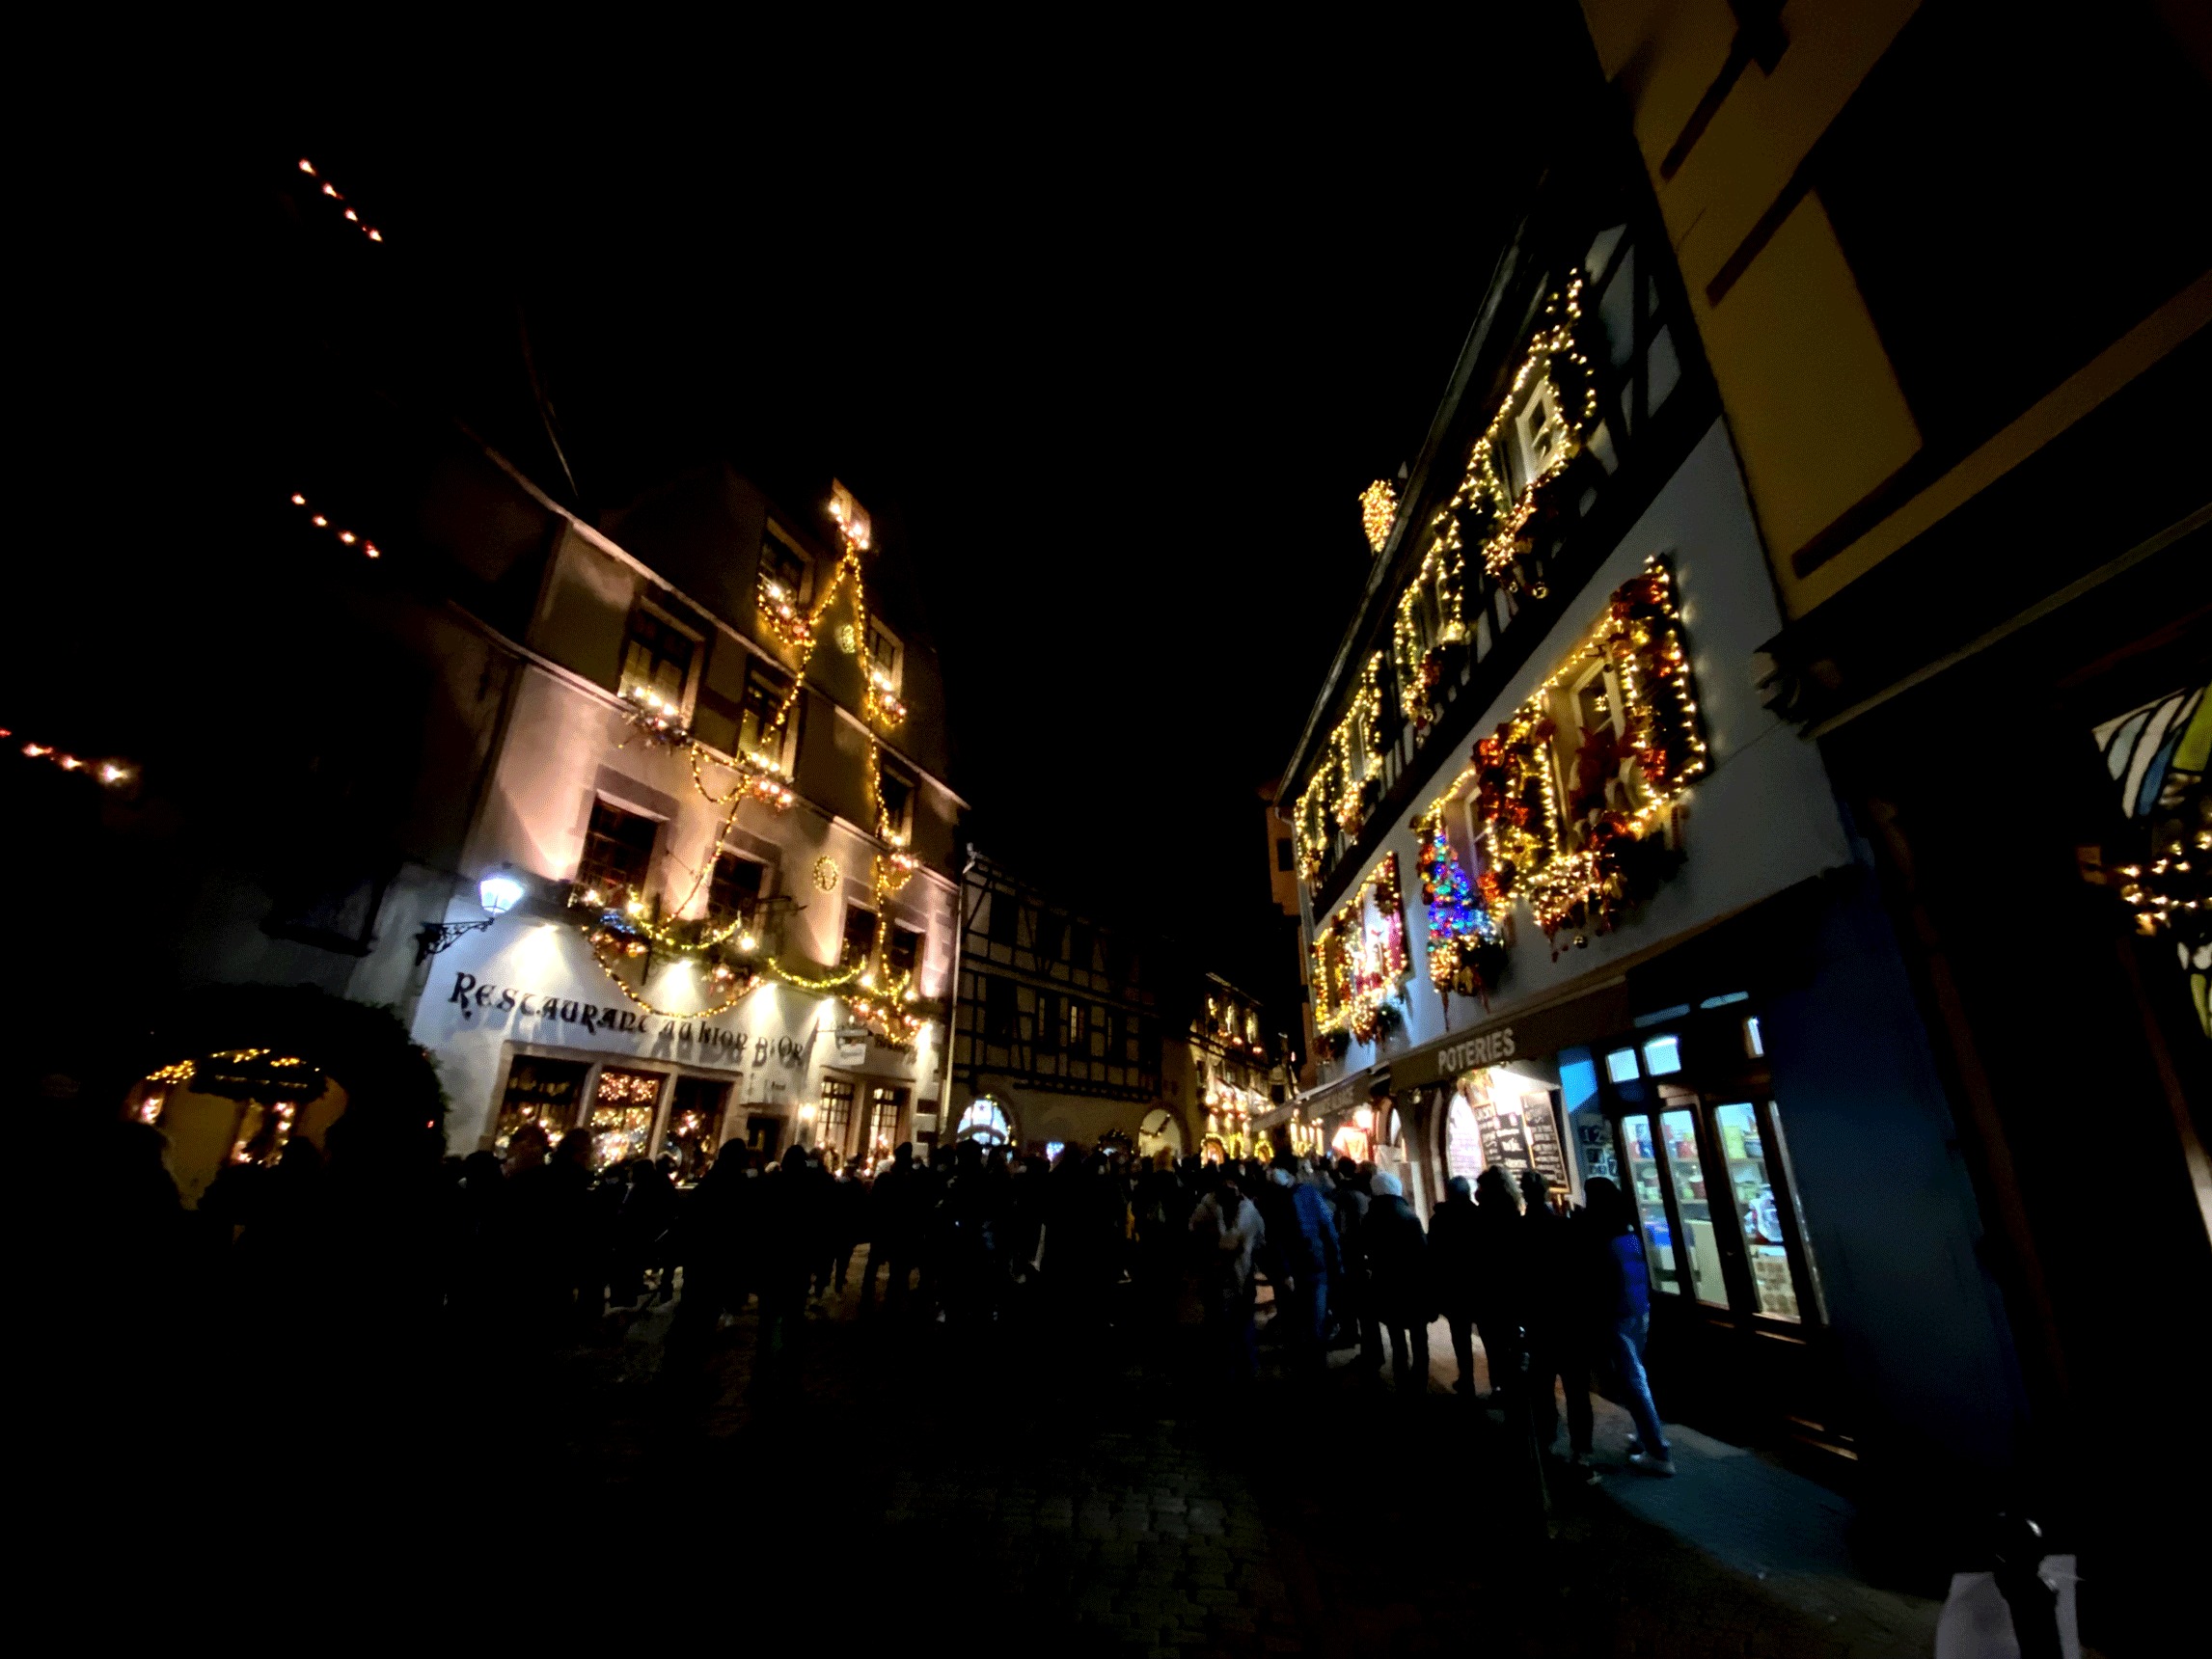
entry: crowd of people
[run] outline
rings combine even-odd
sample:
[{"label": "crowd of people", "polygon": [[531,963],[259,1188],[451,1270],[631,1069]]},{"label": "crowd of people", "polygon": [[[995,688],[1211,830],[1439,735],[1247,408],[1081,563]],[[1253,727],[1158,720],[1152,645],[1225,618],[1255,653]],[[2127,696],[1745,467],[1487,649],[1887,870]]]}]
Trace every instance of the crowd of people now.
[{"label": "crowd of people", "polygon": [[774,1374],[820,1299],[858,1285],[859,1317],[902,1325],[942,1323],[956,1334],[1002,1326],[1079,1341],[1189,1329],[1188,1349],[1211,1385],[1234,1392],[1256,1377],[1261,1310],[1295,1376],[1319,1375],[1338,1350],[1411,1394],[1429,1390],[1431,1322],[1446,1323],[1463,1396],[1477,1393],[1476,1338],[1488,1363],[1489,1397],[1552,1445],[1564,1395],[1569,1459],[1589,1466],[1593,1382],[1609,1375],[1637,1424],[1631,1461],[1656,1474],[1673,1472],[1643,1364],[1651,1297],[1629,1205],[1611,1181],[1590,1180],[1583,1209],[1566,1206],[1538,1171],[1488,1167],[1474,1183],[1455,1178],[1425,1227],[1394,1174],[1353,1160],[1282,1155],[1268,1162],[1137,1157],[1125,1148],[1061,1148],[1051,1157],[968,1140],[919,1156],[907,1144],[864,1169],[797,1146],[775,1157],[732,1141],[695,1185],[679,1189],[671,1159],[599,1162],[591,1135],[520,1129],[504,1150],[433,1162],[332,1146],[331,1161],[297,1138],[269,1165],[234,1164],[189,1212],[178,1208],[152,1131],[116,1125],[112,1156],[129,1172],[131,1271],[171,1286],[196,1267],[261,1307],[345,1303],[347,1320],[375,1306],[393,1327],[409,1324],[513,1351],[587,1341],[613,1311],[674,1302],[666,1352],[671,1365],[696,1364],[733,1316],[757,1311],[760,1371]]}]

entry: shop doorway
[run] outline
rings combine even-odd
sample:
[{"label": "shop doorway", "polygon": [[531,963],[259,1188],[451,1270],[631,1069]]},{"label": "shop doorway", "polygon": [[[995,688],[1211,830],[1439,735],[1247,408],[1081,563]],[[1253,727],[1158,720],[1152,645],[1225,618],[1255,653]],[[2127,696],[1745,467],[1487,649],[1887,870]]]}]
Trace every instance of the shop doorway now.
[{"label": "shop doorway", "polygon": [[747,1115],[745,1139],[749,1150],[761,1156],[765,1161],[772,1162],[780,1155],[784,1119],[778,1114],[751,1111]]},{"label": "shop doorway", "polygon": [[1137,1140],[1138,1151],[1147,1159],[1163,1153],[1179,1159],[1183,1154],[1185,1142],[1182,1123],[1175,1113],[1163,1107],[1154,1109],[1141,1120]]},{"label": "shop doorway", "polygon": [[866,1121],[857,1156],[870,1166],[889,1158],[898,1142],[910,1091],[903,1087],[877,1085],[868,1090]]},{"label": "shop doorway", "polygon": [[660,1151],[676,1161],[675,1180],[681,1185],[697,1182],[710,1165],[717,1150],[729,1083],[701,1077],[680,1076],[675,1081],[667,1130]]},{"label": "shop doorway", "polygon": [[601,1070],[593,1096],[590,1125],[595,1163],[602,1168],[633,1158],[647,1157],[668,1074],[611,1068]]}]

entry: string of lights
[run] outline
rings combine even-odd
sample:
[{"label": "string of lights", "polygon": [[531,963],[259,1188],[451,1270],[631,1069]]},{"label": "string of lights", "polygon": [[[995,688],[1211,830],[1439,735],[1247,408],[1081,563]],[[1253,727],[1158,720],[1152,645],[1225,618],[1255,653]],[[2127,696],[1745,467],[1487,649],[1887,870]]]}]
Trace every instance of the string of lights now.
[{"label": "string of lights", "polygon": [[295,492],[289,496],[289,503],[310,513],[311,522],[316,529],[328,529],[341,545],[356,549],[367,558],[373,560],[381,558],[380,552],[372,542],[351,530],[335,526],[327,515],[314,509],[305,493]]},{"label": "string of lights", "polygon": [[[1484,431],[1473,443],[1460,485],[1430,521],[1431,538],[1419,565],[1396,602],[1389,651],[1405,714],[1421,726],[1433,720],[1446,654],[1470,637],[1463,610],[1465,545],[1471,530],[1488,574],[1508,588],[1541,597],[1545,589],[1520,568],[1528,548],[1519,535],[1539,507],[1543,489],[1579,452],[1598,416],[1598,393],[1590,365],[1578,342],[1584,275],[1578,271],[1544,303],[1543,319]],[[1371,802],[1366,785],[1379,772],[1379,760],[1370,740],[1380,706],[1379,677],[1384,652],[1370,657],[1356,689],[1297,802],[1293,837],[1301,877],[1311,883],[1324,866],[1328,815],[1349,837],[1357,837]],[[1394,485],[1379,479],[1361,495],[1362,524],[1372,547],[1381,552],[1398,510]],[[1509,485],[1500,463],[1506,436],[1516,422],[1521,425],[1524,481],[1517,491]]]},{"label": "string of lights", "polygon": [[316,179],[320,187],[320,193],[340,208],[345,221],[361,231],[369,241],[381,244],[385,239],[380,231],[368,224],[354,206],[348,204],[345,197],[318,172],[309,159],[303,158],[297,162],[298,172]]},{"label": "string of lights", "polygon": [[[49,744],[26,741],[18,745],[18,751],[24,758],[44,761],[67,773],[79,775],[111,788],[120,788],[128,784],[136,775],[135,766],[119,758],[87,759]],[[12,741],[17,734],[10,728],[0,728],[0,742]]]}]

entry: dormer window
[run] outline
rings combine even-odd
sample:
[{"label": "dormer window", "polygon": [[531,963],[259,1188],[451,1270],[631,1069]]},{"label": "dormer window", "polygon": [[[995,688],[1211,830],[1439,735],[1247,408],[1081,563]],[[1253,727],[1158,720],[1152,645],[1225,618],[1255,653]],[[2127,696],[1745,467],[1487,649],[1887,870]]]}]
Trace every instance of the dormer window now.
[{"label": "dormer window", "polygon": [[771,526],[763,539],[760,552],[757,605],[772,634],[789,644],[803,644],[806,630],[806,606],[811,561]]},{"label": "dormer window", "polygon": [[1545,476],[1565,461],[1570,440],[1570,429],[1562,412],[1558,392],[1547,375],[1538,376],[1515,421],[1524,486]]}]

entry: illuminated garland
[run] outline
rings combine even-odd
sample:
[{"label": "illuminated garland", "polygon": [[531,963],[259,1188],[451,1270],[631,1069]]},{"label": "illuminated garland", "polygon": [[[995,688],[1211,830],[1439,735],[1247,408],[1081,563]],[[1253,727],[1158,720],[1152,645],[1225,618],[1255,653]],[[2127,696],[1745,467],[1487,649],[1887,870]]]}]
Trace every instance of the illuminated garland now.
[{"label": "illuminated garland", "polygon": [[1379,791],[1380,762],[1371,739],[1372,725],[1381,715],[1380,672],[1384,654],[1379,651],[1369,658],[1352,702],[1324,748],[1323,758],[1297,802],[1294,823],[1295,847],[1301,873],[1310,881],[1320,871],[1329,832],[1328,820],[1350,837],[1357,837]]},{"label": "illuminated garland", "polygon": [[[777,749],[806,683],[806,672],[833,602],[845,595],[855,649],[863,657],[863,713],[869,722],[866,776],[877,836],[888,849],[873,856],[870,879],[877,921],[869,948],[860,962],[819,980],[788,973],[771,960],[764,970],[803,990],[838,993],[858,1020],[880,1040],[899,1047],[913,1043],[926,1018],[909,973],[880,990],[889,925],[888,901],[904,889],[920,863],[907,849],[908,836],[891,823],[882,796],[881,749],[876,728],[894,729],[908,714],[885,668],[864,661],[869,629],[860,557],[870,543],[867,519],[840,489],[831,504],[843,546],[838,563],[811,609],[802,616],[777,583],[763,577],[761,615],[773,634],[799,652],[791,683],[758,740],[759,751]],[[657,1016],[698,1019],[725,1010],[763,981],[764,968],[748,961],[731,962],[724,949],[733,941],[739,958],[749,958],[758,942],[744,914],[724,925],[661,919],[657,908],[641,894],[585,889],[572,894],[571,905],[587,912],[581,923],[600,968],[634,1004]],[[796,801],[787,771],[765,752],[745,752],[726,759],[708,749],[681,725],[679,707],[650,692],[635,692],[624,699],[630,720],[651,739],[687,751],[696,788],[707,802],[725,810],[711,851],[698,866],[689,891],[671,908],[679,916],[692,909],[721,856],[743,802],[755,799],[780,811]],[[739,986],[718,1008],[672,1015],[649,1004],[619,976],[620,963],[645,956],[656,946],[690,962],[705,962],[711,976]],[[734,782],[723,793],[709,787],[703,770],[709,762],[734,774]]]},{"label": "illuminated garland", "polygon": [[384,239],[380,231],[368,225],[355,208],[346,204],[346,200],[331,182],[324,180],[308,159],[303,158],[297,162],[298,172],[320,180],[321,194],[340,207],[346,222],[364,233],[370,242],[382,243]]},{"label": "illuminated garland", "polygon": [[[1315,958],[1315,1014],[1318,1028],[1368,1044],[1401,1015],[1392,994],[1408,974],[1402,892],[1396,854],[1391,851],[1318,932],[1311,948]],[[1369,891],[1373,892],[1379,921],[1369,926],[1365,911]],[[1355,941],[1339,945],[1340,938]]]},{"label": "illuminated garland", "polygon": [[1386,545],[1397,511],[1396,490],[1393,481],[1379,478],[1371,483],[1359,497],[1364,533],[1373,551],[1379,555]]},{"label": "illuminated garland", "polygon": [[[347,530],[333,527],[327,515],[311,511],[311,522],[318,529],[330,529],[338,541],[348,548],[357,547],[367,558],[373,560],[381,558],[381,554],[374,544]],[[305,510],[311,508],[308,499],[303,493],[295,492],[289,497],[290,503]]]},{"label": "illuminated garland", "polygon": [[[68,773],[78,774],[109,787],[121,788],[128,784],[135,775],[135,769],[120,759],[88,760],[52,746],[32,742],[26,742],[19,746],[19,751],[25,758],[45,761]],[[0,728],[0,743],[11,739],[16,734],[9,728]]]},{"label": "illuminated garland", "polygon": [[[1486,571],[1504,587],[1541,598],[1545,590],[1521,566],[1530,545],[1520,535],[1540,507],[1543,490],[1579,451],[1598,414],[1595,378],[1576,339],[1585,278],[1578,272],[1544,305],[1544,318],[1483,434],[1474,442],[1460,487],[1430,521],[1431,540],[1414,574],[1396,605],[1389,651],[1405,715],[1425,727],[1437,714],[1438,690],[1470,638],[1463,607],[1466,545],[1478,545]],[[1351,704],[1324,746],[1318,767],[1297,802],[1293,839],[1300,875],[1311,883],[1323,870],[1331,816],[1337,828],[1355,839],[1375,802],[1379,763],[1370,740],[1380,707],[1381,651],[1370,657]],[[1543,459],[1517,493],[1508,487],[1498,460],[1510,422],[1529,407],[1534,385],[1547,416],[1536,435],[1544,441]],[[1380,552],[1396,514],[1395,488],[1379,480],[1360,498],[1370,542]]]},{"label": "illuminated garland", "polygon": [[[1599,621],[1515,714],[1475,746],[1471,768],[1482,871],[1477,889],[1493,911],[1516,898],[1524,900],[1548,938],[1570,927],[1609,931],[1626,911],[1647,897],[1681,857],[1675,841],[1675,806],[1708,763],[1669,571],[1662,560],[1652,558],[1641,573],[1616,590]],[[1553,764],[1551,696],[1565,682],[1584,676],[1595,664],[1611,669],[1624,705],[1619,733],[1610,720],[1589,728],[1576,751],[1570,799],[1563,809]]]}]

